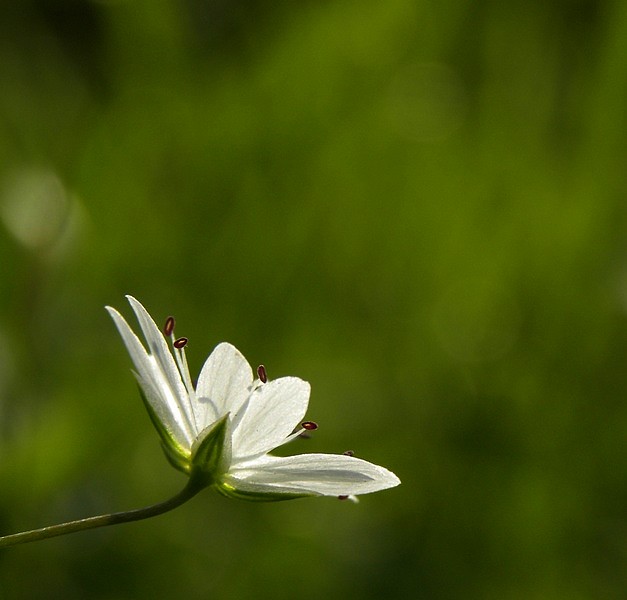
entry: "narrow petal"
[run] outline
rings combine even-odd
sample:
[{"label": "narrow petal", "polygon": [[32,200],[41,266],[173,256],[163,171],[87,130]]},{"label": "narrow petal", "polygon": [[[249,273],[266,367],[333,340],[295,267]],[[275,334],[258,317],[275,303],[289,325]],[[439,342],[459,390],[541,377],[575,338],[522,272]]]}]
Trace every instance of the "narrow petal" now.
[{"label": "narrow petal", "polygon": [[288,457],[265,456],[233,467],[224,482],[241,492],[252,494],[279,493],[284,489],[288,494],[297,490],[314,495],[335,496],[346,496],[370,493],[393,487],[401,483],[397,476],[385,468],[354,457],[328,454],[305,454]]},{"label": "narrow petal", "polygon": [[253,380],[253,375],[251,367],[241,353],[233,346],[227,343],[221,343],[214,350],[207,359],[200,373],[196,389],[197,406],[195,406],[197,422],[200,431],[228,412],[235,414],[240,408],[250,394],[250,390]]},{"label": "narrow petal", "polygon": [[186,417],[181,411],[178,400],[175,395],[155,358],[146,352],[145,348],[120,313],[111,307],[106,307],[118,330],[130,355],[137,372],[136,376],[147,400],[153,409],[156,415],[162,422],[166,430],[170,432],[177,443],[187,449],[191,447],[193,437],[188,424]]},{"label": "narrow petal", "polygon": [[[188,434],[167,410],[159,395],[159,390],[154,387],[151,381],[145,383],[138,374],[134,373],[138,381],[141,396],[151,420],[162,440],[162,445],[167,458],[175,468],[189,474],[192,442]],[[155,407],[163,409],[159,413]]]},{"label": "narrow petal", "polygon": [[147,379],[152,376],[154,364],[144,347],[120,313],[114,308],[107,306],[106,309],[112,318],[120,334],[138,373],[143,379]]},{"label": "narrow petal", "polygon": [[270,451],[282,443],[304,417],[307,409],[310,390],[310,384],[296,377],[284,377],[261,385],[254,391],[238,413],[233,416],[233,461],[247,457]]},{"label": "narrow petal", "polygon": [[129,294],[127,298],[137,318],[143,333],[151,355],[155,358],[168,382],[171,389],[177,400],[181,412],[185,418],[189,429],[194,437],[198,434],[199,430],[194,420],[192,408],[189,395],[183,383],[175,361],[164,337],[152,318],[142,304]]}]

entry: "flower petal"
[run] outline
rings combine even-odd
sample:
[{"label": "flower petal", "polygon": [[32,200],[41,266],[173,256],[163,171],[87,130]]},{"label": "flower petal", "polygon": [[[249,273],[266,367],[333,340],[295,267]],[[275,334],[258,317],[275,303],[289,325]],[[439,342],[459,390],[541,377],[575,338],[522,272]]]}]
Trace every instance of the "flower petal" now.
[{"label": "flower petal", "polygon": [[253,380],[253,375],[251,367],[241,353],[233,345],[226,343],[221,343],[214,350],[207,359],[200,373],[196,389],[197,404],[195,410],[199,432],[228,412],[235,414],[250,395],[250,390]]},{"label": "flower petal", "polygon": [[233,459],[236,460],[270,451],[282,443],[303,418],[307,409],[310,390],[309,383],[295,377],[284,377],[261,385],[253,391],[238,413],[233,415]]},{"label": "flower petal", "polygon": [[182,412],[178,400],[160,366],[152,355],[148,354],[144,347],[123,317],[113,307],[106,307],[116,326],[125,344],[137,371],[136,376],[147,400],[166,429],[178,444],[189,450],[192,442],[193,436],[188,424],[186,417]]},{"label": "flower petal", "polygon": [[277,494],[284,490],[288,494],[298,490],[313,495],[336,496],[366,494],[393,487],[401,483],[396,475],[382,467],[351,456],[327,454],[303,454],[289,457],[266,456],[235,466],[223,480],[226,485],[241,493],[254,494]]},{"label": "flower petal", "polygon": [[120,334],[138,373],[144,379],[148,379],[152,376],[154,368],[154,363],[149,355],[122,315],[115,309],[106,305],[106,309],[112,318]]},{"label": "flower petal", "polygon": [[156,360],[169,384],[170,389],[176,398],[178,406],[187,423],[187,427],[194,438],[200,431],[194,420],[190,397],[184,385],[174,359],[163,335],[143,305],[132,296],[126,295],[127,299],[136,315],[151,354]]}]

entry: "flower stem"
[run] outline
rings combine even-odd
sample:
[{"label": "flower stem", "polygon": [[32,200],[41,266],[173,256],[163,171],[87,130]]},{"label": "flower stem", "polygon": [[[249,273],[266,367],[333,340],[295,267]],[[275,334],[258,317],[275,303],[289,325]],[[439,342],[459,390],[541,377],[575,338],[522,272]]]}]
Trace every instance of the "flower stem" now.
[{"label": "flower stem", "polygon": [[169,499],[159,503],[145,507],[128,511],[107,514],[76,520],[10,535],[0,536],[0,549],[16,545],[68,534],[80,531],[124,523],[146,519],[168,512],[183,504],[193,497],[205,486],[199,485],[197,480],[191,478],[183,489],[176,495]]}]

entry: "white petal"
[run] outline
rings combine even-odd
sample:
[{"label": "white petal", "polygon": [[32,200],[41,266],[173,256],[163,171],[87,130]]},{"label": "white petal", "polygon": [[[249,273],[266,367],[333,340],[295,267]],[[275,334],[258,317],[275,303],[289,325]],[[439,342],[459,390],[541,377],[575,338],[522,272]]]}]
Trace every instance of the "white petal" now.
[{"label": "white petal", "polygon": [[106,308],[113,320],[124,342],[139,375],[144,379],[148,379],[152,374],[153,366],[149,356],[145,349],[126,321],[117,310],[108,306]]},{"label": "white petal", "polygon": [[370,493],[396,486],[401,482],[396,475],[382,467],[351,456],[326,454],[304,454],[288,457],[265,456],[232,468],[228,476],[228,483],[239,490],[251,493],[265,493],[300,490],[312,494],[330,496],[346,496]]},{"label": "white petal", "polygon": [[280,445],[299,423],[306,413],[310,390],[309,383],[295,377],[285,377],[262,384],[254,391],[238,413],[233,415],[233,460],[269,451]]},{"label": "white petal", "polygon": [[[143,379],[138,373],[134,373],[146,400],[154,412],[154,416],[158,419],[162,427],[168,434],[166,437],[172,438],[177,446],[185,451],[190,452],[194,440],[186,428],[186,423],[179,410],[177,405],[164,398],[163,388],[155,385],[153,379]],[[171,446],[171,444],[167,439],[163,439],[167,444]],[[159,426],[155,424],[156,429],[161,433]]]},{"label": "white petal", "polygon": [[197,404],[196,409],[197,422],[200,431],[228,412],[235,414],[240,408],[250,394],[250,390],[253,380],[253,375],[251,367],[241,353],[233,346],[227,343],[221,343],[214,350],[207,359],[200,373],[196,389]]},{"label": "white petal", "polygon": [[135,313],[147,343],[151,355],[155,358],[168,382],[171,389],[177,400],[180,410],[187,422],[187,427],[195,438],[199,431],[195,423],[189,395],[183,383],[174,359],[163,335],[143,305],[133,297],[129,295],[127,298]]},{"label": "white petal", "polygon": [[137,372],[137,378],[148,401],[166,429],[171,432],[175,440],[183,447],[190,448],[192,441],[192,435],[186,417],[181,411],[178,400],[171,388],[168,381],[154,357],[148,354],[141,343],[124,318],[113,307],[106,307],[114,322],[127,348]]}]

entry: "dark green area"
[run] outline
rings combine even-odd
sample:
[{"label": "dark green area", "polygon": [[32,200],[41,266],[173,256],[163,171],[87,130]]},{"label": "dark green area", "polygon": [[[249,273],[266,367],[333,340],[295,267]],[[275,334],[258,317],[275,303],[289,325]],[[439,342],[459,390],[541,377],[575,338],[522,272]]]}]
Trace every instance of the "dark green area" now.
[{"label": "dark green area", "polygon": [[123,294],[135,294],[159,320],[175,313],[194,373],[218,341],[233,342],[254,365],[264,362],[271,378],[294,374],[312,382],[310,417],[321,425],[311,440],[296,440],[285,452],[354,452],[395,471],[404,483],[396,489],[364,497],[359,505],[319,498],[267,505],[240,502],[206,491],[175,512],[147,521],[42,542],[0,552],[0,599],[290,598],[413,598],[429,600],[549,600],[624,599],[627,582],[627,5],[621,1],[501,1],[339,0],[266,3],[252,0],[21,0],[3,8],[0,29],[0,533],[10,533],[70,519],[157,503],[180,490],[186,479],[168,464],[133,382],[128,356],[103,306],[110,303],[130,316]]}]

